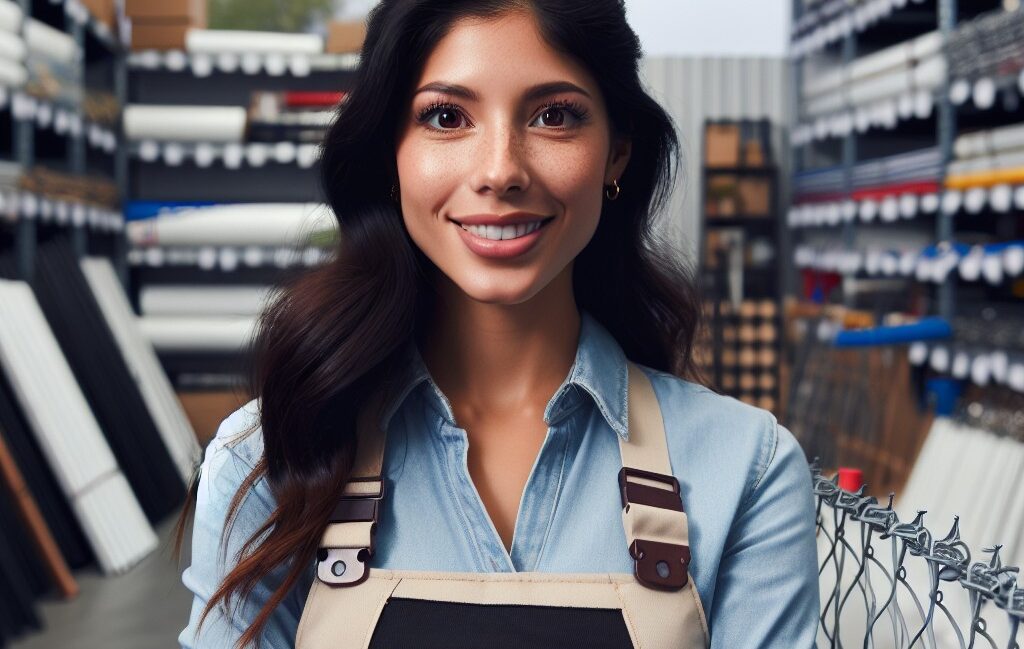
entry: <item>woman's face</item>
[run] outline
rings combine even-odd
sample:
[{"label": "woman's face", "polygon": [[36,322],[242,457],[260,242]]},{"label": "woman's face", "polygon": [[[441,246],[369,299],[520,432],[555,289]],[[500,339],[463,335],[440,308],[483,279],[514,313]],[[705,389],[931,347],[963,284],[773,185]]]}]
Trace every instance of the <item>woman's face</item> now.
[{"label": "woman's face", "polygon": [[455,285],[471,298],[484,303],[517,304],[530,299],[562,273],[571,274],[573,260],[591,239],[600,218],[605,185],[621,176],[629,157],[629,141],[614,139],[598,85],[581,65],[545,43],[531,13],[513,12],[494,19],[464,19],[455,23],[426,61],[399,132],[396,154],[403,219],[414,242]]}]

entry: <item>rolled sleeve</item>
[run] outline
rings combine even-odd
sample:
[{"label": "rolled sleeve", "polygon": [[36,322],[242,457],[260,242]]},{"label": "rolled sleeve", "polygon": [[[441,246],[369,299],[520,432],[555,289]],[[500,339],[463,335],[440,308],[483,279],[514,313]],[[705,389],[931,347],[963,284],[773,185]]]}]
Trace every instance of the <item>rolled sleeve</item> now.
[{"label": "rolled sleeve", "polygon": [[[258,583],[246,600],[239,602],[237,597],[232,600],[230,615],[226,615],[221,605],[213,609],[200,629],[198,621],[209,600],[224,578],[235,566],[240,548],[266,521],[274,507],[265,480],[258,481],[243,499],[227,540],[226,554],[222,545],[222,536],[229,506],[241,484],[253,469],[253,465],[228,445],[244,428],[245,415],[240,410],[228,417],[221,425],[216,436],[206,450],[201,471],[193,527],[191,564],[183,571],[182,582],[194,595],[189,622],[177,639],[183,649],[219,648],[226,649],[233,647],[284,578],[285,570],[280,567]],[[272,614],[260,642],[261,647],[267,649],[284,649],[293,645],[301,607],[296,610],[295,597],[288,597]]]},{"label": "rolled sleeve", "polygon": [[805,456],[791,433],[768,414],[764,469],[751,486],[749,494],[733,522],[717,576],[716,595],[710,623],[713,649],[777,648],[784,649],[814,647],[819,604],[813,497],[809,469]]}]

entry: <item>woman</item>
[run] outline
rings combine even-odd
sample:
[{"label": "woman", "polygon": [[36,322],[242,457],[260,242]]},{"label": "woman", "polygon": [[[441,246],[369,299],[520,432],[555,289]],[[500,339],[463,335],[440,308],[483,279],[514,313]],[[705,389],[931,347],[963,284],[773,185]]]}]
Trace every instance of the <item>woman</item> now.
[{"label": "woman", "polygon": [[[256,347],[258,399],[226,419],[207,451],[198,486],[192,561],[182,580],[196,594],[191,619],[179,639],[183,647],[448,646],[616,646],[807,647],[813,644],[818,603],[812,498],[807,463],[791,435],[769,414],[691,383],[690,349],[699,308],[688,272],[653,234],[651,218],[671,185],[676,139],[668,116],[642,89],[637,73],[640,49],[620,0],[385,0],[372,12],[357,81],[324,143],[321,179],[342,231],[337,260],[299,281],[265,314]],[[402,574],[432,592],[424,599],[392,592]]]}]

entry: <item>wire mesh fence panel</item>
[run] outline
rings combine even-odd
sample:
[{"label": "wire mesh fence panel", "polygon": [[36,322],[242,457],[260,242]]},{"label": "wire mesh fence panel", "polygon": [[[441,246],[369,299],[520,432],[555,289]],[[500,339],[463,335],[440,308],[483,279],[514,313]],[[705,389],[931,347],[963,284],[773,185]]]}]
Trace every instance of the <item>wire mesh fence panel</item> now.
[{"label": "wire mesh fence panel", "polygon": [[[828,479],[815,462],[812,466],[813,488],[816,500],[821,606],[817,646],[874,649],[940,649],[1020,649],[1019,632],[1024,615],[1024,580],[1018,585],[1019,567],[1004,565],[1000,545],[984,548],[980,556],[973,556],[969,544],[961,537],[960,517],[954,517],[944,534],[934,534],[925,524],[926,511],[919,511],[911,521],[901,521],[896,512],[892,493],[884,502],[866,494],[863,486],[855,494],[839,487],[838,475]],[[1020,476],[1006,476],[1005,488],[1014,489]]]}]

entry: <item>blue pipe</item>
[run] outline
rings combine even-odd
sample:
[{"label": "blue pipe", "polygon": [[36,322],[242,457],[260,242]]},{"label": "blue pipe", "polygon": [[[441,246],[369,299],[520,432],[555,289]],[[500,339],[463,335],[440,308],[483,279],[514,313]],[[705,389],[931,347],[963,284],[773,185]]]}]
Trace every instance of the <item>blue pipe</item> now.
[{"label": "blue pipe", "polygon": [[841,331],[836,337],[833,344],[837,347],[863,347],[902,344],[928,340],[944,339],[952,336],[953,332],[951,325],[944,318],[928,317],[913,324],[893,326],[887,326],[865,329]]}]

